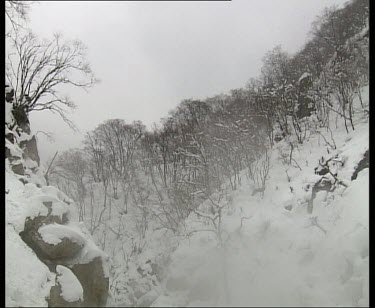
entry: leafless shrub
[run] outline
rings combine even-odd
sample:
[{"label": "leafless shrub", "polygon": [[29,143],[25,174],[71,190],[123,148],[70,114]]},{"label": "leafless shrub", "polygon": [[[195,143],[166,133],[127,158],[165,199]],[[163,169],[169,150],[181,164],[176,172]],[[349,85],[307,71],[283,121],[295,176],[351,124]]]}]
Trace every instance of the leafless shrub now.
[{"label": "leafless shrub", "polygon": [[258,160],[253,163],[252,174],[252,179],[256,187],[253,192],[252,195],[254,195],[259,192],[261,193],[263,197],[270,168],[270,155],[267,149],[266,148],[264,155]]}]

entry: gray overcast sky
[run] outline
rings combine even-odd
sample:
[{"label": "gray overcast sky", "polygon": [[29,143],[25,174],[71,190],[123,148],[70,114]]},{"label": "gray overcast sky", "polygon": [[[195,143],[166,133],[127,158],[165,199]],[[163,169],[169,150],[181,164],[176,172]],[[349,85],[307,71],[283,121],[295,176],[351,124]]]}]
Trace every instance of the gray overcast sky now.
[{"label": "gray overcast sky", "polygon": [[106,119],[121,118],[127,121],[140,120],[149,127],[163,117],[184,98],[204,98],[244,86],[248,79],[259,75],[263,55],[275,46],[281,44],[284,50],[293,53],[300,49],[306,41],[313,21],[324,8],[335,4],[342,5],[345,0],[234,0],[230,2],[210,1],[143,2],[131,1],[42,1],[33,5],[29,15],[29,27],[42,38],[50,38],[54,32],[60,32],[67,38],[80,38],[88,48],[88,58],[96,75],[102,81],[87,93],[78,89],[72,89],[68,94],[79,106],[70,116],[81,132],[75,134],[59,117],[46,112],[35,112],[31,114],[31,125],[34,132],[41,130],[54,134],[55,143],[51,143],[41,134],[37,135],[42,162],[52,156],[56,150],[62,150],[79,145],[84,133],[93,129]]}]

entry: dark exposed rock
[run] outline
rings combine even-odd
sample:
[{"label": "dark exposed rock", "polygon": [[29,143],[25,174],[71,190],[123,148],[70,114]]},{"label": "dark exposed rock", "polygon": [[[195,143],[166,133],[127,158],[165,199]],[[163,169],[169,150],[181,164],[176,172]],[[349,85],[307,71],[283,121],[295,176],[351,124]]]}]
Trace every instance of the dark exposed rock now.
[{"label": "dark exposed rock", "polygon": [[[61,242],[54,245],[45,242],[39,233],[37,228],[35,231],[34,227],[38,225],[38,223],[32,224],[32,229],[26,229],[20,233],[21,238],[30,246],[41,260],[52,260],[68,258],[75,257],[84,245],[77,242],[66,237],[61,239]],[[57,217],[55,216],[48,216],[51,217]],[[60,219],[57,220],[61,221]]]},{"label": "dark exposed rock", "polygon": [[63,238],[60,243],[54,245],[52,244],[45,243],[41,237],[37,234],[33,234],[36,235],[33,239],[35,246],[36,244],[46,258],[51,260],[58,259],[74,257],[81,249],[84,246],[75,242],[68,238]]},{"label": "dark exposed rock", "polygon": [[321,191],[325,191],[330,192],[334,191],[335,187],[330,180],[324,177],[322,177],[319,181],[315,183],[315,184],[312,188],[312,194],[310,199],[308,203],[308,209],[307,207],[308,213],[312,213],[313,209],[313,200],[315,199],[317,192]]},{"label": "dark exposed rock", "polygon": [[56,223],[61,224],[63,223],[62,219],[58,216],[52,215],[45,216],[39,216],[32,218],[32,219],[28,217],[25,222],[24,230],[19,234],[23,240],[29,247],[33,249],[36,254],[41,260],[48,259],[48,255],[46,253],[38,244],[41,238],[38,230],[42,225],[47,224],[51,224]]},{"label": "dark exposed rock", "polygon": [[25,185],[29,182],[24,178],[19,178],[19,181],[23,183]]},{"label": "dark exposed rock", "polygon": [[321,166],[320,168],[318,167],[315,168],[315,174],[322,175],[327,175],[325,174],[329,173],[329,167],[325,166]]},{"label": "dark exposed rock", "polygon": [[356,179],[358,175],[359,172],[366,168],[369,168],[369,150],[367,150],[364,155],[362,159],[358,164],[351,178],[352,181]]},{"label": "dark exposed rock", "polygon": [[60,216],[52,215],[48,215],[47,213],[47,216],[39,216],[32,218],[32,219],[28,217],[25,222],[24,231],[37,231],[42,225],[47,224],[53,224],[55,223],[60,224],[64,224],[63,220]]},{"label": "dark exposed rock", "polygon": [[309,98],[308,97],[300,96],[298,100],[298,107],[296,112],[296,116],[301,119],[301,118],[308,117],[315,111],[315,105],[313,101]]},{"label": "dark exposed rock", "polygon": [[308,74],[304,73],[301,77],[299,81],[299,89],[300,93],[306,93],[312,86],[313,85],[312,78],[311,74],[307,73]]},{"label": "dark exposed rock", "polygon": [[[6,102],[10,103],[14,98],[14,96],[15,92],[13,88],[9,91],[6,91],[5,96],[5,98]],[[7,88],[10,86],[6,85],[6,89]]]},{"label": "dark exposed rock", "polygon": [[29,140],[21,141],[20,144],[21,149],[23,149],[25,155],[24,156],[29,158],[32,160],[37,162],[38,166],[40,165],[40,158],[38,153],[37,144],[35,136],[31,136],[33,137]]},{"label": "dark exposed rock", "polygon": [[58,283],[56,286],[52,286],[50,290],[50,294],[48,300],[47,298],[48,303],[48,307],[84,307],[82,301],[78,301],[70,302],[66,301],[61,295],[61,287]]},{"label": "dark exposed rock", "polygon": [[24,132],[28,134],[30,134],[30,125],[27,113],[24,106],[20,105],[16,106],[17,105],[13,105],[13,109],[12,113],[17,124],[22,130]]},{"label": "dark exposed rock", "polygon": [[284,208],[289,211],[291,211],[293,207],[290,203],[288,206],[287,204]]},{"label": "dark exposed rock", "polygon": [[5,147],[5,157],[6,159],[11,157],[11,153],[9,148]]},{"label": "dark exposed rock", "polygon": [[11,163],[11,165],[16,163],[13,162],[16,162],[20,160],[22,158],[19,156],[13,155],[10,151],[10,156],[6,158],[8,158],[10,163]]},{"label": "dark exposed rock", "polygon": [[14,134],[10,133],[9,133],[5,135],[5,138],[10,141],[10,142],[14,144],[15,138]]},{"label": "dark exposed rock", "polygon": [[13,166],[11,167],[13,172],[16,174],[20,175],[24,175],[25,174],[24,171],[24,167],[22,163],[18,163],[18,164],[11,165]]},{"label": "dark exposed rock", "polygon": [[[50,307],[83,307],[84,305],[82,299],[80,298],[77,299],[68,295],[68,300],[66,297],[64,298],[63,292],[65,288],[70,287],[67,283],[75,283],[70,278],[69,281],[63,281],[59,278],[65,273],[66,275],[68,270],[72,276],[73,275],[69,269],[65,268],[65,269],[63,273],[61,271],[61,265],[60,268],[55,272],[57,273],[56,277],[55,286],[53,286],[50,290],[50,294],[48,299],[47,299],[49,308]],[[73,290],[78,292],[81,290]],[[74,294],[78,296],[80,295],[78,294]]]},{"label": "dark exposed rock", "polygon": [[[68,266],[80,282],[83,288],[84,298],[84,302],[67,303],[59,297],[60,288],[52,288],[49,303],[50,307],[100,307],[105,306],[108,294],[109,280],[104,273],[102,263],[103,261],[101,257],[96,257],[90,262],[83,264],[71,264],[71,260],[75,258],[80,252],[84,244],[77,243],[69,238],[62,238],[60,243],[53,245],[44,242],[38,230],[44,224],[48,225],[54,223],[61,224],[67,222],[67,214],[62,218],[50,214],[46,216],[39,216],[32,219],[28,218],[25,223],[25,228],[20,234],[21,237],[36,254],[41,261],[48,266],[49,270],[55,272],[56,270],[56,265],[61,265]],[[43,202],[48,209],[52,208],[52,202]]]},{"label": "dark exposed rock", "polygon": [[76,243],[76,241],[67,237],[62,238],[60,243],[54,245],[44,242],[38,230],[42,225],[47,225],[55,223],[60,224],[66,223],[68,219],[66,214],[61,219],[59,216],[51,215],[52,203],[48,201],[43,203],[49,210],[48,216],[39,216],[32,219],[27,219],[24,230],[20,234],[21,237],[36,254],[41,261],[49,267],[50,271],[56,272],[56,265],[63,265],[69,267],[80,282],[83,288],[84,296],[84,302],[67,303],[59,297],[60,288],[52,288],[49,301],[50,307],[100,307],[105,306],[108,294],[109,280],[104,273],[102,263],[103,261],[101,257],[96,257],[90,262],[83,264],[71,264],[71,260],[78,256],[84,245],[83,243]]},{"label": "dark exposed rock", "polygon": [[103,261],[101,257],[95,257],[91,262],[84,264],[76,264],[70,267],[71,270],[78,279],[82,285],[84,294],[83,295],[84,299],[83,303],[85,307],[102,307],[106,305],[108,294],[109,278],[105,276],[103,269]]},{"label": "dark exposed rock", "polygon": [[43,202],[42,202],[44,206],[48,209],[48,214],[46,215],[50,215],[52,212],[52,203],[53,205],[52,201],[45,201]]}]

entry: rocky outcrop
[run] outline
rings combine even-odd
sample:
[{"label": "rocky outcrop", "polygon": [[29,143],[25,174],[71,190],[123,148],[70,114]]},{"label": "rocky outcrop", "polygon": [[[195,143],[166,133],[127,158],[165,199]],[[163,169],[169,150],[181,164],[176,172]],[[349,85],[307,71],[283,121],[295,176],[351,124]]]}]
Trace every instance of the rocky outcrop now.
[{"label": "rocky outcrop", "polygon": [[30,129],[30,124],[28,118],[28,116],[24,107],[22,106],[13,106],[13,111],[12,113],[14,117],[16,124],[17,125],[19,129],[28,134],[30,134],[31,130]]},{"label": "rocky outcrop", "polygon": [[[84,236],[81,232],[73,230],[68,219],[68,212],[64,213],[60,216],[54,214],[54,205],[52,201],[47,201],[43,204],[48,208],[48,214],[35,217],[36,218],[26,220],[24,230],[19,234],[25,243],[31,248],[42,262],[47,265],[51,272],[56,272],[57,267],[61,265],[70,269],[82,286],[83,290],[83,300],[78,302],[67,302],[60,296],[62,287],[57,284],[51,291],[48,301],[50,307],[101,307],[106,305],[108,294],[109,280],[104,270],[105,257],[90,240],[86,240]],[[91,254],[93,255],[91,260],[86,257]]]},{"label": "rocky outcrop", "polygon": [[58,266],[56,270],[57,273],[55,281],[56,285],[51,288],[50,295],[48,302],[50,307],[83,307],[83,291],[82,286],[78,280],[71,271],[71,270],[63,266]]},{"label": "rocky outcrop", "polygon": [[352,181],[356,179],[358,175],[359,172],[366,168],[369,168],[369,150],[367,150],[364,155],[360,162],[358,164],[351,178]]},{"label": "rocky outcrop", "polygon": [[20,146],[21,148],[24,152],[24,158],[29,158],[32,160],[37,162],[38,166],[40,165],[40,159],[37,148],[37,144],[35,136],[32,136],[31,139],[23,141],[20,142]]},{"label": "rocky outcrop", "polygon": [[[13,105],[14,92],[8,88],[6,92],[7,117],[6,124],[6,148],[5,152],[9,170],[25,185],[30,185],[34,182],[36,195],[24,202],[30,202],[31,216],[24,216],[20,224],[24,221],[23,229],[18,230],[20,237],[32,250],[42,263],[48,267],[49,271],[56,274],[55,285],[51,287],[47,302],[50,307],[102,307],[106,305],[108,295],[109,279],[106,270],[107,256],[96,246],[83,225],[71,219],[75,204],[70,201],[66,201],[67,197],[56,188],[45,186],[43,176],[39,168],[40,160],[35,136],[30,135],[30,127],[27,113],[22,107]],[[74,282],[76,286],[82,290],[81,294],[76,298],[70,294],[77,294],[69,283]]]},{"label": "rocky outcrop", "polygon": [[100,257],[95,257],[93,260],[85,264],[75,264],[70,267],[71,270],[78,279],[83,287],[83,296],[84,300],[83,303],[85,307],[102,307],[106,305],[108,294],[109,278],[105,276],[103,269],[103,259]]},{"label": "rocky outcrop", "polygon": [[12,164],[12,166],[11,167],[13,172],[18,175],[23,175],[25,174],[24,169],[24,167],[22,163],[15,163],[17,164]]},{"label": "rocky outcrop", "polygon": [[48,306],[51,307],[84,307],[81,301],[76,301],[70,302],[65,300],[61,295],[62,291],[61,289],[61,285],[57,283],[55,286],[51,287],[50,296],[47,301],[48,301]]},{"label": "rocky outcrop", "polygon": [[54,260],[68,258],[76,256],[79,253],[83,246],[83,244],[76,241],[71,238],[67,237],[62,238],[59,243],[55,244],[46,243],[43,239],[39,232],[26,232],[24,237],[26,242],[26,237],[29,244],[34,250],[39,252],[39,255],[48,260]]}]

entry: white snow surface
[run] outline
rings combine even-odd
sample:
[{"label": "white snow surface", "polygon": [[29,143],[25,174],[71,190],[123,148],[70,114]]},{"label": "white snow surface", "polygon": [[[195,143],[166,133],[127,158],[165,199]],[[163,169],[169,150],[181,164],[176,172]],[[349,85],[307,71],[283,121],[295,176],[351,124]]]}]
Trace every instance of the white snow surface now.
[{"label": "white snow surface", "polygon": [[[112,304],[121,305],[128,304],[127,297],[143,294],[137,302],[152,301],[153,306],[369,306],[369,301],[369,180],[368,168],[361,171],[356,180],[351,181],[351,175],[368,147],[369,137],[369,127],[365,117],[357,116],[355,130],[347,134],[340,120],[337,128],[332,118],[332,128],[336,149],[332,149],[319,134],[313,133],[293,151],[294,162],[290,165],[283,164],[281,154],[290,152],[289,142],[278,142],[272,149],[270,172],[263,199],[259,194],[252,196],[254,185],[242,172],[242,184],[237,190],[231,192],[223,199],[226,204],[223,216],[223,246],[218,246],[216,234],[205,231],[211,227],[193,214],[188,218],[186,232],[193,231],[190,236],[177,237],[165,230],[147,230],[147,244],[134,262],[126,263],[133,239],[125,234],[131,229],[127,224],[122,241],[110,243],[109,235],[114,237],[123,216],[114,214],[119,224],[112,224],[113,229],[108,236],[106,250],[109,254],[113,247],[113,267],[111,273],[111,287],[131,290],[119,294],[120,299],[114,299]],[[18,235],[23,229],[25,218],[48,214],[48,209],[42,202],[53,201],[52,214],[60,216],[67,212],[69,217],[78,217],[73,200],[52,186],[39,188],[34,183],[22,184],[17,176],[10,169],[6,159],[6,277],[6,306],[47,306],[45,299],[55,278]],[[97,256],[108,258],[96,245],[83,223],[68,223],[68,231],[60,226],[43,226],[39,231],[51,243],[56,243],[67,235],[86,241],[81,252],[73,262],[87,263]],[[311,196],[311,186],[322,177],[313,172],[322,155],[326,160],[336,155],[344,164],[336,163],[337,177],[349,187],[338,186],[333,193],[317,192],[312,214],[307,214],[307,202]],[[57,280],[61,284],[64,298],[69,301],[81,300],[82,292],[69,269],[59,266]],[[159,284],[150,273],[152,269],[148,261],[156,262],[164,258],[166,253],[171,255],[164,279]],[[332,144],[330,133],[322,128],[320,132]],[[363,91],[364,105],[368,104],[368,86]],[[10,151],[22,153],[15,145]],[[104,265],[105,274],[109,277],[109,269]],[[144,272],[144,277],[138,273],[140,267]],[[127,217],[132,218],[131,208]]]},{"label": "white snow surface", "polygon": [[30,307],[34,306],[39,307],[47,307],[48,305],[45,297],[49,295],[50,288],[54,285],[55,275],[37,258],[35,254],[22,240],[12,225],[8,223],[6,226],[6,256],[5,277],[6,281],[5,285],[6,289],[5,306],[9,307],[13,306],[18,307]]},{"label": "white snow surface", "polygon": [[6,221],[14,226],[17,232],[23,231],[25,221],[27,217],[33,218],[39,215],[48,215],[48,208],[42,202],[51,201],[52,203],[52,210],[51,214],[62,217],[63,214],[73,211],[74,213],[74,209],[66,204],[55,195],[51,194],[48,195],[45,193],[33,183],[28,183],[24,185],[18,180],[19,176],[16,175],[8,169],[6,172],[6,191],[10,190],[6,197]]},{"label": "white snow surface", "polygon": [[83,246],[86,242],[84,237],[79,230],[74,230],[72,226],[69,226],[57,224],[48,224],[40,227],[38,231],[42,237],[45,242],[54,245],[59,244],[63,238],[67,238],[76,243]]},{"label": "white snow surface", "polygon": [[74,302],[79,300],[83,300],[83,289],[81,284],[74,274],[71,271],[71,270],[66,267],[59,265],[56,268],[57,276],[57,280],[61,287],[61,295],[64,299],[65,300],[69,302]]},{"label": "white snow surface", "polygon": [[[212,232],[195,232],[189,237],[181,241],[172,255],[167,276],[163,283],[163,293],[153,302],[152,306],[321,306],[369,306],[369,169],[361,170],[356,180],[351,181],[351,175],[369,145],[369,127],[367,121],[358,116],[355,130],[348,134],[340,124],[332,131],[338,150],[332,150],[318,134],[313,134],[292,153],[297,164],[285,165],[280,158],[280,152],[289,152],[288,143],[283,141],[275,145],[272,152],[270,172],[263,198],[259,195],[251,196],[253,185],[242,172],[242,186],[236,191],[231,192],[223,218],[223,247],[218,246],[216,235]],[[307,213],[307,202],[311,196],[311,186],[322,177],[313,173],[322,155],[326,160],[336,155],[345,163],[336,165],[338,176],[348,187],[338,185],[333,193],[317,192],[312,213]],[[192,230],[206,230],[207,226],[192,213],[186,222]],[[330,132],[320,131],[329,140]],[[368,99],[367,86],[362,95]],[[240,229],[241,217],[249,218],[244,220]],[[286,179],[289,174],[290,182]]]}]

